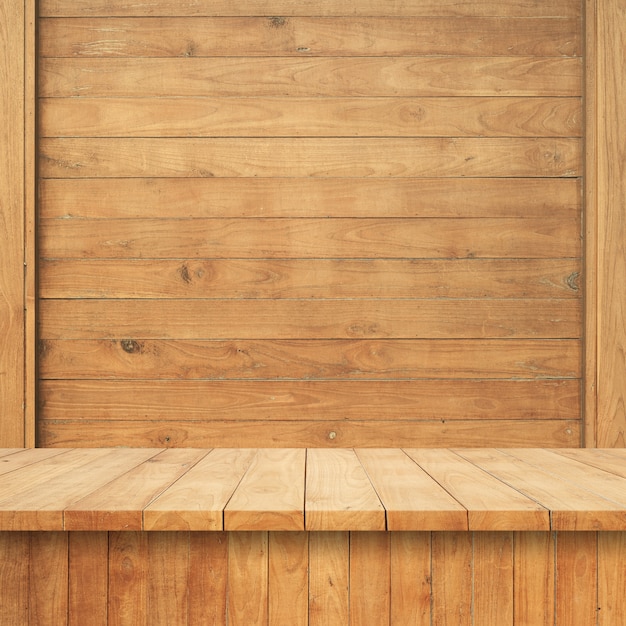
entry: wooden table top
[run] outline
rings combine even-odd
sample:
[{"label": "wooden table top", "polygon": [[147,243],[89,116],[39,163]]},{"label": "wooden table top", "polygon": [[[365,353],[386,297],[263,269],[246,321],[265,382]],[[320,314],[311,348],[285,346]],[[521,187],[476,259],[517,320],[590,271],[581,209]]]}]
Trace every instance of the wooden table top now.
[{"label": "wooden table top", "polygon": [[88,448],[71,449],[45,448],[39,449],[0,449],[0,530],[390,530],[473,530],[626,530],[626,449],[294,449]]}]

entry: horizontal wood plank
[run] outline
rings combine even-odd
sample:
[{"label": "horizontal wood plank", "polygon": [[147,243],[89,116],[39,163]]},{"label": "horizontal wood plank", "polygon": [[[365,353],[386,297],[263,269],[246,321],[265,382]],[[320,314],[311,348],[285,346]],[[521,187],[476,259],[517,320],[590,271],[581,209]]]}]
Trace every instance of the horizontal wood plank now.
[{"label": "horizontal wood plank", "polygon": [[582,112],[580,98],[466,98],[300,98],[286,97],[270,98],[199,97],[195,98],[42,98],[39,103],[41,137],[268,137],[323,136],[345,137],[371,136],[408,137],[444,136],[513,137],[572,137],[581,135]]},{"label": "horizontal wood plank", "polygon": [[386,298],[404,298],[409,294],[415,298],[441,297],[454,298],[582,298],[579,280],[582,269],[580,260],[571,259],[488,259],[402,260],[379,259],[359,260],[319,259],[306,260],[250,259],[173,260],[105,259],[54,260],[43,258],[39,264],[39,296],[44,299],[95,298],[109,299],[206,298],[207,293],[216,298]]},{"label": "horizontal wood plank", "polygon": [[339,340],[234,340],[230,341],[156,340],[48,340],[40,340],[39,371],[40,379],[151,379],[156,380],[179,379],[307,379],[367,379],[456,378],[579,378],[581,374],[581,346],[578,340]]},{"label": "horizontal wood plank", "polygon": [[45,420],[70,419],[82,420],[105,419],[113,423],[139,420],[166,421],[188,420],[223,421],[266,420],[270,422],[294,420],[374,420],[407,421],[419,419],[461,420],[468,419],[481,420],[574,419],[580,414],[579,380],[508,381],[504,380],[326,381],[101,381],[47,380],[40,384],[40,418]]},{"label": "horizontal wood plank", "polygon": [[449,177],[467,176],[472,177],[577,177],[581,171],[581,142],[577,139],[547,139],[403,138],[315,139],[307,138],[285,139],[108,139],[41,139],[39,155],[40,173],[43,178],[133,177],[183,177],[187,178],[224,177],[426,177],[430,176]]},{"label": "horizontal wood plank", "polygon": [[332,16],[355,15],[386,15],[409,16],[414,15],[437,16],[445,15],[456,16],[489,15],[502,16],[579,16],[581,12],[580,4],[571,0],[544,0],[539,3],[529,3],[523,0],[512,0],[505,3],[494,0],[477,0],[471,3],[460,3],[456,0],[392,0],[381,5],[377,0],[350,0],[339,5],[332,0],[310,0],[305,3],[294,3],[290,0],[274,0],[271,4],[258,0],[248,0],[234,4],[229,0],[191,0],[182,4],[176,0],[161,0],[129,4],[123,0],[91,0],[88,5],[78,4],[73,0],[42,0],[40,10],[42,16],[141,16],[149,15],[168,16],[234,16],[263,15],[268,16],[325,15]]},{"label": "horizontal wood plank", "polygon": [[374,420],[341,420],[329,421],[301,420],[279,421],[263,420],[198,422],[187,420],[164,421],[121,422],[114,431],[109,420],[38,420],[39,445],[52,447],[87,446],[103,441],[112,446],[124,446],[129,440],[140,446],[252,447],[262,445],[268,447],[327,447],[331,445],[354,447],[393,447],[399,445],[410,447],[481,446],[487,441],[496,446],[541,447],[579,447],[581,440],[581,420],[457,420],[444,422],[440,420],[414,421],[380,421]]},{"label": "horizontal wood plank", "polygon": [[302,218],[294,220],[272,219],[244,220],[240,219],[116,220],[62,220],[42,221],[39,248],[40,256],[47,258],[126,258],[251,258],[421,258],[532,258],[579,257],[581,253],[580,222],[576,218],[567,221],[547,216],[542,219],[477,219],[431,218],[383,219]]},{"label": "horizontal wood plank", "polygon": [[386,530],[385,511],[370,481],[353,450],[312,449],[307,451],[306,496],[305,504],[306,516],[306,529],[312,531],[345,530]]},{"label": "horizontal wood plank", "polygon": [[101,59],[65,59],[49,58],[40,60],[39,95],[45,97],[68,97],[79,96],[106,97],[153,96],[418,96],[580,96],[582,91],[582,63],[579,57],[446,57],[329,57],[306,58],[274,57],[265,58]]},{"label": "horizontal wood plank", "polygon": [[40,179],[40,218],[118,218],[141,217],[149,218],[266,217],[431,217],[544,217],[548,215],[565,219],[579,219],[582,193],[580,179],[469,178],[377,179],[247,179],[243,181],[238,178],[186,179],[168,178],[96,179]]},{"label": "horizontal wood plank", "polygon": [[156,57],[271,56],[345,56],[480,55],[573,56],[581,54],[581,27],[578,19],[466,18],[461,20],[454,17],[441,18],[345,17],[322,18],[238,17],[205,18],[195,17],[165,19],[145,17],[133,19],[107,18],[79,19],[41,19],[39,25],[42,44],[39,51],[42,57]]},{"label": "horizontal wood plank", "polygon": [[306,453],[301,449],[265,449],[259,450],[226,506],[224,510],[224,529],[242,531],[264,530],[285,531],[304,530],[304,484]]},{"label": "horizontal wood plank", "polygon": [[219,300],[160,300],[158,306],[150,300],[43,300],[40,305],[40,339],[271,339],[388,338],[538,338],[578,338],[581,331],[581,308],[579,302],[569,299],[535,300]]}]

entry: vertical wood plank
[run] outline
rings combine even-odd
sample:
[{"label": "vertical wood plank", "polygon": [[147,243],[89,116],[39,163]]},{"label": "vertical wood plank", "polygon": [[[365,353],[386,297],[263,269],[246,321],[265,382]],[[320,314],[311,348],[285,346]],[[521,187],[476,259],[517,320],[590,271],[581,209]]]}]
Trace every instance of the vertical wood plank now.
[{"label": "vertical wood plank", "polygon": [[390,543],[389,532],[352,532],[350,540],[350,626],[367,626],[373,623],[382,626],[390,624],[390,587],[391,583],[390,568]]},{"label": "vertical wood plank", "polygon": [[48,626],[52,624],[60,626],[68,623],[68,532],[31,532],[30,537],[31,542],[30,553],[29,603],[29,624],[33,626],[37,625]]},{"label": "vertical wood plank", "polygon": [[270,532],[269,538],[269,626],[281,626],[285,625],[304,626],[308,625],[308,540],[309,534],[304,532]]},{"label": "vertical wood plank", "polygon": [[124,626],[128,624],[145,624],[147,605],[148,551],[147,532],[109,532],[109,598],[108,613],[110,626]]},{"label": "vertical wood plank", "polygon": [[597,534],[593,532],[559,532],[557,536],[557,550],[556,554],[557,564],[556,589],[556,623],[571,626],[584,626],[595,623],[596,619],[597,597]]},{"label": "vertical wood plank", "polygon": [[496,624],[500,626],[513,626],[513,534],[509,532],[474,532],[473,574],[474,624]]},{"label": "vertical wood plank", "polygon": [[228,534],[223,532],[191,532],[190,536],[189,573],[189,625],[200,624],[204,626],[226,626],[226,610],[228,567]]},{"label": "vertical wood plank", "polygon": [[390,537],[391,545],[391,616],[390,621],[391,625],[399,624],[410,626],[431,626],[431,532],[393,532]]},{"label": "vertical wood plank", "polygon": [[22,626],[28,623],[29,591],[30,537],[30,532],[0,532],[0,624],[8,626]]},{"label": "vertical wood plank", "polygon": [[597,443],[597,332],[598,318],[597,279],[598,213],[597,150],[599,137],[597,133],[598,104],[597,99],[597,39],[596,0],[585,0],[585,90],[584,94],[585,138],[584,217],[584,284],[585,292],[584,305],[585,309],[584,336],[584,361],[583,381],[584,395],[583,416],[583,447],[595,447]]},{"label": "vertical wood plank", "polygon": [[626,615],[626,552],[626,532],[599,532],[598,538],[598,626],[611,626],[623,623]]},{"label": "vertical wood plank", "polygon": [[25,24],[24,53],[25,64],[24,151],[25,170],[24,175],[24,251],[25,333],[24,358],[25,359],[24,378],[25,393],[24,404],[24,446],[34,448],[36,441],[36,429],[37,347],[37,278],[36,274],[37,268],[36,218],[37,206],[36,196],[37,180],[37,84],[36,80],[37,62],[37,0],[24,0]]},{"label": "vertical wood plank", "polygon": [[598,225],[598,256],[597,293],[598,319],[597,390],[598,406],[597,447],[626,447],[626,328],[624,324],[624,312],[626,308],[626,291],[623,287],[626,280],[626,216],[623,209],[623,200],[626,195],[626,87],[623,78],[626,72],[626,59],[623,54],[615,54],[626,46],[626,7],[622,0],[603,0],[597,3],[597,73],[596,78],[597,118],[597,201],[596,205]]},{"label": "vertical wood plank", "polygon": [[432,574],[433,596],[433,622],[439,626],[470,626],[472,619],[472,533],[466,532],[434,532],[432,536]]},{"label": "vertical wood plank", "polygon": [[25,2],[1,2],[0,7],[0,142],[2,148],[2,166],[0,170],[0,297],[0,335],[2,339],[2,348],[0,352],[0,405],[2,412],[0,423],[0,447],[23,447],[25,442],[24,417],[25,386],[24,381],[25,356],[24,351],[25,332],[24,299],[24,219],[25,141],[24,137],[25,113]]},{"label": "vertical wood plank", "polygon": [[543,626],[554,626],[555,560],[554,534],[549,532],[516,532],[514,536],[514,623],[522,625]]},{"label": "vertical wood plank", "polygon": [[178,532],[148,532],[148,570],[149,574],[148,587],[148,616],[150,623],[159,624],[187,624],[188,618],[188,598],[187,585],[189,574],[189,532],[176,531]]},{"label": "vertical wood plank", "polygon": [[69,626],[83,626],[87,623],[91,626],[106,626],[108,618],[107,613],[108,579],[108,532],[70,532],[69,538]]},{"label": "vertical wood plank", "polygon": [[268,533],[260,531],[243,532],[229,532],[228,596],[228,626],[249,626],[253,624],[263,625],[268,623]]},{"label": "vertical wood plank", "polygon": [[349,622],[349,592],[350,580],[349,561],[350,557],[349,536],[348,532],[310,532],[309,550],[309,626],[347,626]]}]

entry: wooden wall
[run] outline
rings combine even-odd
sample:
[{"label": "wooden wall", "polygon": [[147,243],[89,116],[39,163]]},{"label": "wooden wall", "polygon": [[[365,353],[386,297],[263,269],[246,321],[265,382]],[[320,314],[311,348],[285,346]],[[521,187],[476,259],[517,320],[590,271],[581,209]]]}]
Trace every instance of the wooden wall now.
[{"label": "wooden wall", "polygon": [[615,626],[622,623],[626,608],[625,533],[445,532],[330,532],[326,533],[206,532],[90,532],[54,533],[0,532],[0,619],[3,625],[84,625],[160,624],[333,626],[407,625],[475,626],[498,625]]},{"label": "wooden wall", "polygon": [[577,446],[581,444],[582,308],[582,26],[579,0],[481,2],[323,2],[159,2],[146,5],[116,1],[41,0],[39,24],[40,208],[39,444],[47,446],[117,445],[272,446],[502,445]]}]

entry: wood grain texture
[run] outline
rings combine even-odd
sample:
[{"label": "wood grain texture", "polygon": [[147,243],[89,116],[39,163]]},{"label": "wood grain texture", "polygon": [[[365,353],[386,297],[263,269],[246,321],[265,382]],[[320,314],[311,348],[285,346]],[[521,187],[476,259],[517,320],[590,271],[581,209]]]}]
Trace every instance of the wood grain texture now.
[{"label": "wood grain texture", "polygon": [[451,380],[358,381],[124,381],[42,381],[41,420],[80,420],[106,419],[110,423],[149,420],[153,422],[199,420],[240,422],[246,420],[288,421],[294,418],[326,421],[371,420],[384,421],[426,419],[455,420],[511,420],[576,419],[578,415],[578,381],[545,381]]},{"label": "wood grain texture", "polygon": [[3,346],[0,352],[0,404],[4,418],[0,422],[0,445],[7,447],[22,447],[25,443],[25,383],[24,379],[25,363],[25,299],[24,272],[25,250],[24,243],[25,207],[25,138],[23,130],[25,126],[25,59],[23,54],[25,43],[25,3],[3,3],[0,9],[0,100],[0,136],[3,154],[3,165],[0,171],[0,247],[2,254],[0,265],[0,334],[3,338]]},{"label": "wood grain texture", "polygon": [[[292,577],[306,581],[300,591],[309,592],[310,626],[358,623],[365,603],[373,610],[367,615],[365,624],[389,622],[389,595],[391,591],[391,621],[412,626],[434,623],[469,624],[467,608],[473,605],[475,619],[483,618],[477,575],[482,578],[481,589],[492,594],[491,602],[500,624],[553,624],[555,619],[568,619],[567,624],[616,626],[623,614],[624,533],[515,533],[513,550],[509,533],[433,533],[422,533],[379,533],[352,533],[270,534],[270,557],[273,543],[307,536],[310,543],[310,569],[307,573],[306,551],[299,550],[300,557],[293,561]],[[189,583],[190,605],[198,607],[199,596],[191,603],[192,589],[200,584],[186,564],[192,558],[201,558],[206,574],[225,567],[229,542],[222,533],[182,533],[111,533],[111,552],[102,551],[102,542],[81,545],[83,560],[90,557],[99,572],[110,569],[109,624],[156,622],[163,613],[158,605],[171,597],[171,593],[147,600],[165,573],[177,571],[181,577],[168,581],[175,587]],[[13,626],[29,623],[27,596],[43,598],[53,586],[57,588],[60,596],[50,599],[49,609],[62,602],[69,586],[77,584],[79,571],[62,563],[70,555],[78,556],[72,532],[67,543],[65,533],[0,533],[1,565],[4,586],[0,604],[4,625]],[[238,594],[245,583],[249,592],[258,597],[259,581],[258,562],[268,562],[261,543],[261,553],[250,553],[236,545],[231,554],[238,564],[236,577],[231,570],[231,581]],[[231,590],[223,584],[209,586],[208,577],[202,604],[206,610],[204,624],[228,624],[223,605]],[[66,615],[59,615],[54,624],[72,623],[92,605],[92,599],[75,597]],[[52,587],[35,587],[49,577],[37,567],[46,552],[60,565]],[[412,575],[405,612],[397,613],[398,574]],[[285,573],[269,565],[269,604],[279,601],[286,589],[272,587],[272,577],[277,583]],[[511,592],[515,595],[515,622],[510,621],[510,611],[495,611],[495,607],[506,605]],[[147,567],[166,553],[171,556],[157,572]],[[303,623],[292,611],[276,623]],[[599,604],[592,602],[597,587],[600,593]],[[92,588],[93,580],[84,579],[85,589]],[[490,565],[495,567],[485,579],[482,575]],[[351,592],[355,603],[351,612],[348,599]],[[194,547],[191,553],[181,548],[188,543]],[[37,615],[32,611],[30,623],[38,623]],[[249,605],[250,614],[254,614],[259,605]],[[42,550],[31,553],[30,543]],[[233,533],[235,542],[245,534]],[[362,589],[368,589],[369,596],[361,596]],[[508,587],[508,581],[515,581],[515,588]],[[188,623],[195,623],[190,611]],[[515,553],[514,570],[510,556]]]},{"label": "wood grain texture", "polygon": [[41,200],[41,218],[110,218],[257,217],[400,217],[478,217],[543,218],[548,214],[565,220],[579,219],[581,208],[581,181],[577,179],[490,178],[486,179],[456,178],[401,179],[246,179],[245,184],[238,178],[200,178],[192,180],[172,178],[94,179],[44,179],[39,181]]},{"label": "wood grain texture", "polygon": [[432,612],[433,623],[443,626],[470,626],[472,622],[472,537],[470,533],[454,531],[456,532],[436,532],[432,534],[432,591],[433,595]]},{"label": "wood grain texture", "polygon": [[205,422],[178,420],[141,421],[121,422],[114,431],[109,420],[39,420],[39,435],[42,445],[54,447],[72,446],[85,447],[104,440],[111,446],[124,446],[130,439],[138,446],[184,446],[209,447],[221,445],[232,447],[327,447],[331,445],[354,447],[398,447],[484,446],[487,440],[492,445],[538,447],[544,445],[562,448],[580,446],[581,420],[466,420],[444,421],[432,419],[428,420],[381,421],[377,420],[335,420],[327,421],[294,419],[280,422],[269,420],[217,421]]},{"label": "wood grain texture", "polygon": [[626,63],[621,55],[615,55],[613,51],[622,47],[626,41],[625,11],[623,4],[613,1],[597,3],[597,109],[596,113],[597,151],[597,261],[598,265],[597,286],[598,327],[597,332],[597,431],[596,446],[601,447],[626,447],[626,329],[624,323],[626,299],[622,286],[626,277],[626,223],[620,201],[626,192],[625,174],[626,150],[623,141],[612,139],[624,136],[625,90],[622,78],[626,69]]},{"label": "wood grain texture", "polygon": [[185,139],[109,138],[99,139],[97,143],[85,138],[47,138],[40,141],[40,175],[45,178],[126,177],[182,177],[186,178],[227,177],[430,177],[576,177],[581,173],[581,141],[575,138],[452,138],[357,138],[297,138],[293,139],[237,138]]},{"label": "wood grain texture", "polygon": [[513,604],[514,594],[513,573],[514,569],[513,548],[513,532],[490,532],[473,533],[473,582],[473,618],[475,624],[497,624],[503,626],[513,626]]},{"label": "wood grain texture", "polygon": [[410,293],[416,298],[433,296],[455,298],[581,298],[580,276],[582,263],[576,259],[457,259],[429,260],[379,259],[357,260],[340,259],[280,260],[254,259],[168,260],[114,259],[98,260],[82,258],[78,260],[42,260],[40,267],[40,297],[44,299],[89,298],[204,298],[209,293],[216,298],[401,298]]},{"label": "wood grain texture", "polygon": [[68,534],[69,545],[68,550],[69,567],[68,576],[68,626],[83,626],[87,623],[97,626],[108,626],[108,612],[107,601],[109,588],[108,583],[109,540],[107,532],[73,532]]},{"label": "wood grain texture", "polygon": [[401,450],[361,449],[356,451],[357,456],[365,469],[386,511],[387,530],[395,531],[422,530],[468,530],[467,511]]},{"label": "wood grain texture", "polygon": [[41,59],[39,81],[40,95],[44,97],[65,97],[82,96],[97,97],[170,96],[174,93],[180,96],[346,96],[393,96],[416,97],[439,96],[580,96],[582,87],[582,65],[579,57],[525,57],[322,57],[305,59],[284,57],[255,58],[115,59]]},{"label": "wood grain texture", "polygon": [[[192,380],[197,379],[303,379],[382,380],[422,378],[439,379],[511,379],[580,378],[580,343],[576,340],[446,340],[319,340],[109,340],[59,340],[47,339],[40,342],[40,375],[42,379]],[[535,391],[542,387],[544,396],[556,391],[557,381],[544,381]],[[562,382],[560,388],[563,392],[578,395],[572,383]],[[566,401],[563,396],[558,402],[562,407]],[[6,463],[0,463],[1,472]]]},{"label": "wood grain texture", "polygon": [[580,9],[556,1],[530,9],[514,4],[461,7],[415,0],[378,7],[365,0],[338,9],[321,0],[283,12],[256,5],[206,7],[201,0],[177,9],[166,0],[149,7],[94,6],[68,15],[60,0],[48,0],[41,9],[40,117],[41,229],[41,432],[67,433],[71,423],[82,425],[77,439],[110,421],[122,441],[133,432],[170,446],[193,440],[238,446],[261,437],[272,445],[364,441],[369,446],[416,441],[412,428],[445,438],[473,421],[525,446],[537,438],[540,424],[546,442],[574,441],[580,436],[582,303],[581,291],[582,119],[583,65]]},{"label": "wood grain texture", "polygon": [[110,532],[109,537],[109,576],[108,617],[110,626],[121,626],[125,624],[141,622],[148,608],[148,537],[147,533],[131,532]]},{"label": "wood grain texture", "polygon": [[349,624],[350,614],[350,555],[350,536],[348,532],[314,532],[309,534],[309,626],[334,626],[338,624]]},{"label": "wood grain texture", "polygon": [[180,531],[175,533],[152,532],[148,534],[148,566],[150,574],[148,589],[148,614],[154,623],[167,624],[188,624],[188,597],[187,582],[189,578],[189,533]]},{"label": "wood grain texture", "polygon": [[247,0],[234,6],[227,0],[194,0],[182,6],[174,0],[160,0],[154,2],[129,5],[122,0],[96,0],[87,7],[76,4],[75,0],[43,0],[41,8],[41,16],[73,16],[80,17],[128,15],[161,15],[165,16],[198,15],[230,16],[235,15],[261,15],[272,16],[323,15],[334,16],[351,15],[438,16],[444,15],[459,16],[488,15],[504,16],[579,16],[581,9],[579,4],[570,0],[551,0],[531,5],[521,0],[513,0],[504,4],[493,0],[478,0],[469,4],[460,5],[453,0],[394,0],[382,6],[375,0],[352,0],[338,7],[332,0],[313,0],[304,4],[295,5],[289,0],[275,0],[270,4],[256,0]]},{"label": "wood grain texture", "polygon": [[2,590],[0,598],[0,621],[5,624],[13,626],[19,626],[29,623],[29,588],[30,582],[29,578],[30,562],[30,533],[24,532],[0,532],[0,583]]},{"label": "wood grain texture", "polygon": [[268,449],[258,451],[227,504],[224,510],[224,529],[229,530],[240,530],[244,531],[263,530],[290,531],[304,530],[304,472],[306,452],[300,449]]},{"label": "wood grain texture", "polygon": [[238,532],[228,534],[229,540],[228,583],[229,590],[228,599],[228,624],[234,626],[247,626],[251,624],[268,624],[268,532]]},{"label": "wood grain texture", "polygon": [[310,533],[300,532],[270,532],[269,537],[269,545],[268,622],[270,626],[281,626],[285,624],[291,624],[295,626],[308,626],[309,622],[309,547]]},{"label": "wood grain texture", "polygon": [[220,449],[212,451],[199,461],[166,491],[150,503],[143,512],[143,527],[147,530],[160,530],[164,531],[179,527],[182,523],[190,530],[223,530],[223,511],[248,468],[254,457],[254,451],[247,449]]},{"label": "wood grain texture", "polygon": [[514,619],[513,624],[533,624],[533,626],[553,626],[555,617],[555,605],[554,601],[555,587],[555,533],[519,532],[514,534]]},{"label": "wood grain texture", "polygon": [[484,56],[581,56],[580,24],[578,19],[468,18],[460,20],[456,18],[337,17],[329,18],[294,17],[290,19],[271,17],[236,17],[206,18],[195,17],[165,19],[144,17],[134,19],[96,18],[88,20],[64,19],[40,19],[42,46],[39,53],[43,57],[192,57],[275,56],[370,56],[459,55]]},{"label": "wood grain texture", "polygon": [[67,624],[68,608],[68,533],[63,532],[30,533],[30,572],[28,601],[29,613],[28,625],[37,626],[46,626],[52,623],[61,625]]},{"label": "wood grain texture", "polygon": [[601,532],[598,535],[598,609],[597,613],[599,626],[608,626],[614,622],[621,620],[626,611],[626,602],[624,596],[620,591],[626,583],[626,544],[623,533]]},{"label": "wood grain texture", "polygon": [[390,563],[390,541],[391,535],[387,533],[365,532],[351,532],[350,544],[350,626],[368,626],[372,620],[372,616],[376,616],[377,623],[381,626],[390,625],[391,570]]},{"label": "wood grain texture", "polygon": [[[541,528],[547,531],[550,527],[550,517],[548,509],[539,504],[540,500],[533,500],[517,490],[509,487],[506,481],[501,481],[472,463],[473,458],[469,452],[460,451],[458,455],[451,451],[440,451],[407,449],[406,453],[460,503],[467,509],[468,530],[499,530],[504,531],[536,529]],[[466,458],[471,461],[465,463]]]},{"label": "wood grain texture", "polygon": [[598,578],[598,547],[597,534],[592,532],[582,532],[578,533],[565,532],[557,534],[556,557],[558,575],[556,579],[556,623],[570,624],[574,626],[582,626],[595,623],[598,615],[598,591],[596,582]]},{"label": "wood grain texture", "polygon": [[157,258],[305,258],[526,258],[579,257],[581,252],[578,221],[547,217],[540,220],[526,219],[456,219],[452,218],[384,219],[260,219],[256,220],[228,219],[191,219],[169,220],[152,219],[96,220],[43,220],[39,251],[44,258],[112,258],[116,259]]},{"label": "wood grain texture", "polygon": [[582,115],[580,98],[460,98],[268,98],[199,97],[195,98],[45,98],[40,101],[41,130],[48,137],[217,137],[221,136],[248,137],[332,136],[341,137],[376,136],[386,137],[397,136],[561,137],[580,136]]},{"label": "wood grain texture", "polygon": [[579,303],[570,299],[534,300],[343,300],[339,301],[325,300],[181,300],[160,300],[158,309],[148,300],[49,300],[41,302],[40,336],[44,339],[289,339],[316,339],[449,338],[526,338],[547,339],[580,337],[581,312]]},{"label": "wood grain texture", "polygon": [[390,534],[391,602],[390,624],[405,624],[409,626],[431,626],[431,600],[432,596],[431,553],[431,532],[403,532],[399,531]]},{"label": "wood grain texture", "polygon": [[65,528],[73,530],[141,530],[143,523],[143,509],[166,488],[180,477],[191,466],[205,456],[206,450],[164,450],[140,465],[114,478],[110,482],[69,506],[64,513]]},{"label": "wood grain texture", "polygon": [[384,530],[386,526],[384,509],[365,472],[353,450],[333,450],[309,449],[307,453],[307,466],[305,500],[306,530]]},{"label": "wood grain texture", "polygon": [[[189,533],[189,577],[188,582],[189,604],[189,624],[205,624],[209,626],[224,626],[227,622],[228,556],[228,536],[225,532],[195,532]],[[207,598],[212,599],[207,603]]]}]

